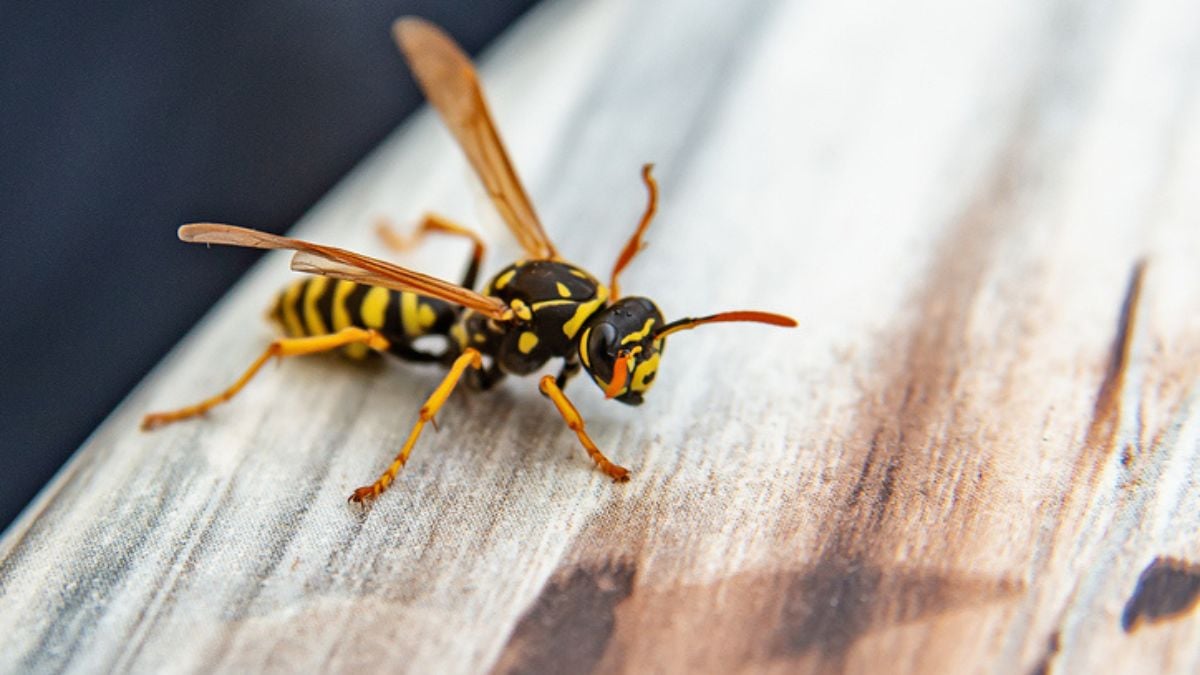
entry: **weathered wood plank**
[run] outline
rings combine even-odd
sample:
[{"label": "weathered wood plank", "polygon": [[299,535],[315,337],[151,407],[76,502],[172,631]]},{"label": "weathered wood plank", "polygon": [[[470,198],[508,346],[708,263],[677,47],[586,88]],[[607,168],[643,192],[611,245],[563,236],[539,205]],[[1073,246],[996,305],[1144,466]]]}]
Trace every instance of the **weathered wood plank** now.
[{"label": "weathered wood plank", "polygon": [[[10,671],[343,671],[397,667],[416,672],[637,671],[1108,672],[1200,670],[1200,622],[1194,612],[1200,565],[1200,272],[1200,4],[1193,2],[924,2],[871,9],[842,2],[630,3],[573,0],[541,8],[492,51],[483,71],[503,130],[545,221],[564,252],[589,269],[606,270],[643,205],[637,167],[656,160],[664,199],[646,251],[625,276],[629,292],[651,294],[672,317],[744,305],[791,312],[803,322],[800,332],[729,326],[674,338],[655,390],[641,409],[616,408],[584,384],[571,390],[599,444],[634,471],[633,482],[615,487],[593,470],[531,379],[486,396],[455,396],[392,490],[361,518],[344,505],[350,490],[377,474],[406,432],[439,372],[395,363],[361,373],[334,358],[289,361],[204,420],[139,434],[139,415],[219,389],[257,355],[270,334],[259,318],[267,297],[289,277],[284,256],[269,256],[106,422],[0,542],[0,668]],[[297,226],[303,236],[378,253],[369,222],[379,214],[407,220],[430,208],[484,226],[493,240],[492,269],[515,254],[436,122],[426,113],[405,126]],[[400,261],[453,279],[465,252],[441,241]]]}]

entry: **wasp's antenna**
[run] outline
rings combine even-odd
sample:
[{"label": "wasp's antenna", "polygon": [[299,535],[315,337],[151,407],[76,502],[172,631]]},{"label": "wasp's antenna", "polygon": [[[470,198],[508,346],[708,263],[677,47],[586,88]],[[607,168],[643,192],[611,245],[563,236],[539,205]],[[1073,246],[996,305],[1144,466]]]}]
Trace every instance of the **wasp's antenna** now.
[{"label": "wasp's antenna", "polygon": [[642,237],[656,212],[657,208],[658,194],[657,182],[652,175],[653,163],[646,163],[642,169],[642,177],[647,187],[648,193],[648,202],[640,222],[635,232],[627,242],[613,267],[610,284],[610,299],[615,300],[620,297],[619,287],[617,279],[619,274],[635,256],[640,251],[645,247]]},{"label": "wasp's antenna", "polygon": [[784,327],[797,327],[797,322],[789,317],[772,313],[757,311],[731,311],[698,318],[688,318],[680,319],[665,325],[655,333],[655,339],[659,339],[676,332],[691,329],[704,324],[723,322],[755,322]]}]

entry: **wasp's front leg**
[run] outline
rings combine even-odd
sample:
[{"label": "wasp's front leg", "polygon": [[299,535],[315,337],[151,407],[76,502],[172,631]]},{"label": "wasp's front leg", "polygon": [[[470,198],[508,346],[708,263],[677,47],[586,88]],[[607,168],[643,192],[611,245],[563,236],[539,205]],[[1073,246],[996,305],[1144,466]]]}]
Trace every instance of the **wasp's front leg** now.
[{"label": "wasp's front leg", "polygon": [[582,369],[578,359],[573,356],[564,358],[562,367],[558,375],[555,379],[555,384],[560,390],[565,388],[570,379],[576,375]]},{"label": "wasp's front leg", "polygon": [[610,461],[596,445],[586,432],[584,421],[576,409],[557,384],[554,376],[546,375],[541,379],[539,388],[554,404],[566,423],[576,434],[588,455],[595,463],[597,467],[616,482],[624,482],[629,480],[630,472],[625,468]]}]

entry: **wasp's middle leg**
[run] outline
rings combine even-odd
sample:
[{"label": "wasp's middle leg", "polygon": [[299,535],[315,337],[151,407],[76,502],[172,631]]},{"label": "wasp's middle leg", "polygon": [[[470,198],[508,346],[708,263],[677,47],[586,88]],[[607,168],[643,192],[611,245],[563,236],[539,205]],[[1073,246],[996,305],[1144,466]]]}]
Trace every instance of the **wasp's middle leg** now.
[{"label": "wasp's middle leg", "polygon": [[483,367],[480,351],[468,347],[452,364],[449,371],[441,383],[430,396],[420,410],[418,419],[401,449],[388,467],[372,485],[357,488],[348,500],[359,504],[379,496],[394,480],[396,476],[406,463],[417,440],[425,424],[433,419],[454,389],[467,367],[478,369]]},{"label": "wasp's middle leg", "polygon": [[555,383],[560,390],[566,387],[567,383],[581,370],[581,365],[578,359],[573,357],[565,358],[559,373],[555,379]]}]

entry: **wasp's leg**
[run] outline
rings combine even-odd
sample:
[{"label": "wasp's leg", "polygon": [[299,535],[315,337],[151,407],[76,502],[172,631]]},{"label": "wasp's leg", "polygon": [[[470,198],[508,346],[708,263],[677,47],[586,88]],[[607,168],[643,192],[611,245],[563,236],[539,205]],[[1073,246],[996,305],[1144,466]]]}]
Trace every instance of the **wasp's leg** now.
[{"label": "wasp's leg", "polygon": [[588,455],[595,463],[597,467],[616,482],[623,482],[629,479],[630,471],[610,461],[599,449],[585,431],[585,423],[573,405],[558,386],[553,376],[547,375],[541,379],[539,387],[541,392],[550,398],[567,424],[569,428],[575,432]]},{"label": "wasp's leg", "polygon": [[494,361],[488,365],[481,369],[473,371],[466,376],[469,378],[468,384],[474,391],[487,391],[491,389],[506,377],[506,373],[502,371],[497,363]]},{"label": "wasp's leg", "polygon": [[267,361],[274,357],[280,358],[318,353],[332,350],[352,344],[361,344],[378,351],[386,351],[390,343],[376,330],[348,327],[332,334],[299,338],[283,338],[273,341],[267,348],[233,385],[220,393],[199,403],[176,410],[149,414],[144,417],[141,426],[142,430],[149,430],[173,422],[203,414],[214,407],[231,399],[252,379]]},{"label": "wasp's leg", "polygon": [[467,348],[452,364],[449,371],[441,383],[430,396],[420,410],[418,419],[402,448],[388,467],[373,484],[356,489],[348,500],[358,503],[377,497],[393,482],[396,476],[405,464],[425,424],[432,420],[454,389],[467,367],[478,369],[482,367],[482,360],[480,352],[472,348]]},{"label": "wasp's leg", "polygon": [[571,378],[575,376],[580,370],[581,366],[578,360],[574,358],[566,358],[558,375],[555,380],[555,383],[560,390],[564,388]]},{"label": "wasp's leg", "polygon": [[657,183],[652,174],[653,164],[647,164],[643,165],[642,176],[648,191],[648,200],[645,210],[637,228],[624,247],[613,267],[610,284],[610,301],[614,301],[620,297],[620,291],[618,280],[620,273],[645,245],[642,238],[657,209],[658,195]]},{"label": "wasp's leg", "polygon": [[413,235],[406,237],[397,232],[388,219],[382,218],[377,221],[376,232],[387,246],[397,251],[409,250],[418,244],[431,232],[436,232],[464,237],[472,241],[473,245],[472,256],[469,262],[461,286],[473,290],[486,248],[482,239],[477,233],[442,216],[427,212]]}]

